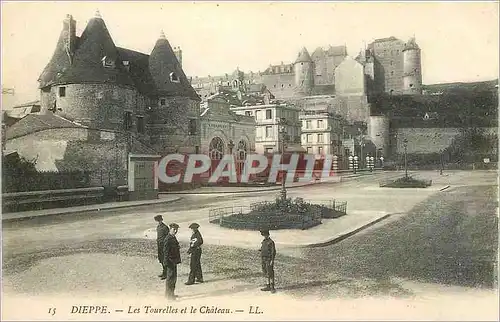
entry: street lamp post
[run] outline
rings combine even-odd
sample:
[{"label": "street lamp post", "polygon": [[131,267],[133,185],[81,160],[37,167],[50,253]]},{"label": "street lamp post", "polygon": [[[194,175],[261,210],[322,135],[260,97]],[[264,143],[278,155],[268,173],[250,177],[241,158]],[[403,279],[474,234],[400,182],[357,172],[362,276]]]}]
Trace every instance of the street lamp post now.
[{"label": "street lamp post", "polygon": [[443,150],[440,150],[440,175],[443,175],[444,165],[443,154]]},{"label": "street lamp post", "polygon": [[281,160],[282,158],[281,168],[282,178],[280,195],[282,200],[285,201],[287,197],[286,185],[283,165],[285,148],[285,135],[287,134],[287,130],[286,125],[287,124],[286,119],[282,117],[279,121],[279,131],[281,147]]},{"label": "street lamp post", "polygon": [[[231,140],[229,140],[228,145],[229,150],[229,154],[230,154],[232,158],[233,156],[233,149],[235,145],[233,141]],[[228,169],[230,172],[233,171],[235,170],[231,168],[231,162],[228,166]]]},{"label": "street lamp post", "polygon": [[404,152],[404,159],[405,173],[405,177],[407,180],[408,176],[407,161],[407,151],[408,141],[406,138],[403,140]]}]

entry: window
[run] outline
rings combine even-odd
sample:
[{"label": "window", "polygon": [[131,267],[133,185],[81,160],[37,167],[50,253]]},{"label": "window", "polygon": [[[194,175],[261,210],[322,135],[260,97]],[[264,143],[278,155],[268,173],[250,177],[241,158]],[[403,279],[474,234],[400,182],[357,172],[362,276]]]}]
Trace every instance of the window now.
[{"label": "window", "polygon": [[252,112],[250,111],[245,111],[245,115],[247,116],[251,116],[252,114]]},{"label": "window", "polygon": [[260,113],[261,115],[260,111],[261,112],[260,110],[256,110],[255,113],[255,119],[258,120],[260,119]]},{"label": "window", "polygon": [[173,72],[171,72],[170,75],[170,81],[176,83],[180,83],[180,80],[178,76]]},{"label": "window", "polygon": [[124,117],[124,128],[125,130],[129,130],[131,129],[133,124],[132,123],[132,112],[125,112]]},{"label": "window", "polygon": [[189,135],[196,135],[197,133],[197,124],[196,119],[190,119],[189,122]]},{"label": "window", "polygon": [[307,154],[312,154],[312,147],[307,147]]},{"label": "window", "polygon": [[143,133],[145,132],[144,123],[144,118],[142,116],[138,116],[137,119],[137,132],[139,133]]},{"label": "window", "polygon": [[390,65],[392,66],[393,65],[393,61],[390,61]]},{"label": "window", "polygon": [[318,120],[317,123],[317,128],[322,129],[323,127],[323,120]]},{"label": "window", "polygon": [[394,71],[391,71],[391,76],[395,75],[394,74]]},{"label": "window", "polygon": [[166,99],[160,99],[160,104],[161,106],[165,106],[166,104]]},{"label": "window", "polygon": [[313,142],[312,141],[312,135],[311,134],[307,134],[306,138],[306,142],[309,143]]},{"label": "window", "polygon": [[266,112],[266,119],[272,119],[272,111],[271,109],[267,109]]},{"label": "window", "polygon": [[321,155],[323,154],[323,148],[322,147],[318,147],[318,154]]},{"label": "window", "polygon": [[289,87],[291,87],[291,84],[289,84]]},{"label": "window", "polygon": [[317,138],[319,143],[323,143],[323,134],[318,134]]},{"label": "window", "polygon": [[311,129],[311,124],[312,126],[311,121],[312,120],[307,120],[306,123],[306,129]]},{"label": "window", "polygon": [[63,87],[59,87],[59,97],[65,97],[66,95],[66,87],[62,86]]},{"label": "window", "polygon": [[270,154],[273,153],[273,148],[266,148],[265,150],[265,154],[266,153]]},{"label": "window", "polygon": [[281,84],[282,89],[284,86],[284,84]]},{"label": "window", "polygon": [[195,146],[195,154],[199,154],[200,152],[200,147],[199,146]]},{"label": "window", "polygon": [[415,85],[412,84],[410,84],[409,87],[411,88]]},{"label": "window", "polygon": [[114,68],[115,66],[115,65],[114,61],[106,56],[104,56],[101,61],[102,61],[103,66],[106,68]]},{"label": "window", "polygon": [[266,126],[266,130],[264,131],[266,131],[265,136],[266,134],[266,138],[271,138],[272,136],[272,126]]}]

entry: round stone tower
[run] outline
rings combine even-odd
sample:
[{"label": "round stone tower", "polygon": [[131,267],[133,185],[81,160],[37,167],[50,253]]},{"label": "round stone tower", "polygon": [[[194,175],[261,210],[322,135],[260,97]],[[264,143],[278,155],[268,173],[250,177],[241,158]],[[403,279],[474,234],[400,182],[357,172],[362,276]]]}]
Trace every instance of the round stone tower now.
[{"label": "round stone tower", "polygon": [[295,80],[296,94],[305,96],[310,94],[314,85],[314,64],[305,46],[300,52],[294,64]]},{"label": "round stone tower", "polygon": [[380,115],[378,116],[370,116],[368,124],[368,133],[373,143],[378,151],[378,157],[383,156],[387,158],[389,150],[389,138],[390,122],[387,116]]},{"label": "round stone tower", "polygon": [[417,45],[414,36],[405,44],[403,51],[404,68],[403,79],[403,94],[422,94],[422,83],[421,60],[421,51],[418,45]]}]

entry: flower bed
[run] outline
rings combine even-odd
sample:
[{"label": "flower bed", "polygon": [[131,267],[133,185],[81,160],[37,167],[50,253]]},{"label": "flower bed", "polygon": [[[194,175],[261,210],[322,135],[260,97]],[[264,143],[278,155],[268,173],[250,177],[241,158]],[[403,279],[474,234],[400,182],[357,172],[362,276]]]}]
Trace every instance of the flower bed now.
[{"label": "flower bed", "polygon": [[330,201],[325,204],[314,204],[306,202],[301,198],[282,200],[278,198],[273,202],[267,202],[255,203],[247,207],[236,207],[216,209],[211,210],[209,218],[211,223],[218,224],[222,227],[235,229],[258,230],[263,228],[272,230],[283,229],[307,229],[321,224],[321,218],[337,218],[345,214],[346,203]]},{"label": "flower bed", "polygon": [[426,188],[432,185],[432,180],[422,180],[416,179],[410,176],[406,177],[399,178],[395,180],[381,184],[380,183],[380,187],[397,188]]}]

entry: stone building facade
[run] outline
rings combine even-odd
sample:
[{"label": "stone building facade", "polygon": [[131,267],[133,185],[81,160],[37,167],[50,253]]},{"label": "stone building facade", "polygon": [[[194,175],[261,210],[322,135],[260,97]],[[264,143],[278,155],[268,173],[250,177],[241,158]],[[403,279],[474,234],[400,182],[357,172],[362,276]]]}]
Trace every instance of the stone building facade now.
[{"label": "stone building facade", "polygon": [[[300,135],[301,131],[301,123],[299,119],[299,111],[295,106],[287,104],[269,104],[265,105],[241,106],[230,107],[236,114],[249,116],[255,118],[256,125],[255,138],[255,152],[260,154],[271,153],[277,153],[282,151],[281,136],[280,130],[286,132],[285,137],[285,147],[288,151],[293,150],[298,150],[302,152]],[[285,120],[286,124],[280,125],[281,118]]]},{"label": "stone building facade", "polygon": [[240,115],[230,109],[230,104],[225,100],[219,97],[213,97],[208,99],[206,108],[202,108],[200,116],[201,124],[201,149],[200,153],[209,155],[212,160],[220,160],[226,154],[233,154],[236,160],[242,161],[245,160],[247,154],[253,154],[255,151],[255,138],[256,124],[254,116]]}]

